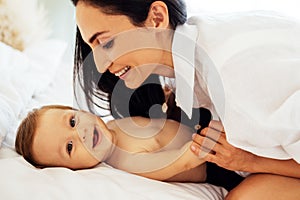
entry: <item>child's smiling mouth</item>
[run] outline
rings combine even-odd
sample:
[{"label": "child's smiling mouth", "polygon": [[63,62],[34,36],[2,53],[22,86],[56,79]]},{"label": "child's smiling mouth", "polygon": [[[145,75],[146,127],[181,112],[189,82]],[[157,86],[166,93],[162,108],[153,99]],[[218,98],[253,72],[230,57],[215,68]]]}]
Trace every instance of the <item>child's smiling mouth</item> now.
[{"label": "child's smiling mouth", "polygon": [[99,130],[95,127],[94,126],[93,137],[93,144],[92,148],[93,148],[100,142],[101,138],[101,132],[99,132]]}]

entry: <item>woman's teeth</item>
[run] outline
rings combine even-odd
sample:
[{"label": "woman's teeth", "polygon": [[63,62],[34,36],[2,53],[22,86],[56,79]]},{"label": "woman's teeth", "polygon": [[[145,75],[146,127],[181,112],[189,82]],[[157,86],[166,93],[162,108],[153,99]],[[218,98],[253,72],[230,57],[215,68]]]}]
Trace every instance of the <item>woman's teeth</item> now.
[{"label": "woman's teeth", "polygon": [[114,75],[119,77],[123,75],[128,71],[129,71],[130,67],[130,66],[126,66],[126,67],[119,71],[120,72],[114,73],[116,74]]}]

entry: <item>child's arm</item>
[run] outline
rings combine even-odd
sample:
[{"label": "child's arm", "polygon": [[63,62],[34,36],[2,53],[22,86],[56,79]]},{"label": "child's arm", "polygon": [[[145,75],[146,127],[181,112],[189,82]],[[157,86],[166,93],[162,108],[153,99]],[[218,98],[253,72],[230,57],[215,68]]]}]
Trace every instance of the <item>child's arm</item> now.
[{"label": "child's arm", "polygon": [[[185,172],[190,171],[190,173],[195,174],[195,168],[204,163],[205,161],[194,155],[194,154],[189,148],[192,142],[187,142],[181,149],[169,151],[164,151],[153,153],[140,153],[136,154],[135,159],[136,163],[134,163],[136,169],[131,171],[131,172],[145,177],[157,180],[166,180],[175,181],[179,180],[193,178],[184,173]],[[199,170],[203,171],[206,169],[202,167],[201,169],[197,168],[198,173],[201,173]],[[205,174],[202,173],[197,177],[205,177]],[[138,169],[144,169],[139,171]],[[182,181],[188,181],[187,179]]]}]

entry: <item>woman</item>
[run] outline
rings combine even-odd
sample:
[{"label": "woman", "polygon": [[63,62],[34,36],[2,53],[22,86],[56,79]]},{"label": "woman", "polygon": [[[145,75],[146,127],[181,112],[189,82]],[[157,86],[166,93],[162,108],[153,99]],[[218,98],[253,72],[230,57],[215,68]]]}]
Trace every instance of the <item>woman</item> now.
[{"label": "woman", "polygon": [[[120,78],[108,70],[100,74],[97,70],[94,61],[91,47],[84,41],[79,30],[77,28],[75,58],[74,77],[75,93],[76,99],[81,107],[87,106],[90,112],[97,113],[95,107],[104,110],[109,110],[108,115],[112,115],[116,119],[124,117],[134,116],[138,116],[156,118],[160,118],[164,117],[175,120],[192,127],[199,123],[201,128],[208,127],[208,124],[211,119],[211,114],[207,108],[193,109],[190,119],[175,103],[174,93],[170,91],[166,98],[161,85],[161,81],[156,74],[149,75],[140,87],[130,90]],[[140,9],[136,9],[129,0],[124,8],[120,8],[119,13],[128,13],[133,12],[134,18],[132,22],[136,25],[142,26],[147,16],[143,7],[149,7],[152,1],[141,1]],[[165,1],[170,5],[172,10],[169,12],[171,20],[169,21],[174,29],[178,24],[183,24],[186,20],[186,15],[185,6],[182,1]],[[155,105],[163,105],[166,101],[167,111],[162,112],[161,106]],[[101,1],[87,1],[86,3],[97,3],[102,4]],[[108,6],[113,6],[119,2],[108,2]],[[85,99],[80,98],[83,90]],[[72,1],[76,6],[79,1]]]},{"label": "woman", "polygon": [[[242,18],[233,16],[226,18],[233,21],[207,19],[191,19],[187,25],[179,26],[186,21],[185,12],[181,10],[182,6],[179,1],[127,1],[124,5],[120,2],[114,1],[80,1],[73,1],[76,7],[76,15],[78,27],[83,40],[93,51],[97,69],[103,74],[98,85],[102,92],[108,93],[109,98],[118,100],[122,98],[113,98],[116,92],[111,89],[114,85],[105,80],[105,88],[100,84],[104,74],[110,72],[111,77],[115,75],[123,80],[126,86],[134,88],[143,83],[147,75],[151,74],[147,67],[151,66],[154,73],[171,77],[176,77],[176,103],[191,117],[193,104],[198,107],[202,106],[211,109],[214,116],[218,116],[223,122],[229,141],[233,140],[232,136],[244,131],[248,134],[246,139],[251,141],[249,130],[253,134],[259,134],[261,129],[254,129],[251,125],[234,121],[238,115],[231,116],[224,112],[230,110],[230,114],[236,114],[240,105],[248,112],[252,110],[258,112],[249,102],[257,100],[257,96],[248,99],[246,94],[241,92],[238,86],[239,81],[257,78],[260,80],[264,77],[244,76],[252,72],[246,70],[248,66],[244,65],[241,71],[246,72],[238,79],[230,78],[234,73],[222,74],[223,66],[240,66],[241,58],[256,57],[251,61],[261,62],[267,65],[262,53],[268,50],[270,46],[261,46],[260,50],[254,55],[248,53],[256,42],[266,38],[259,37],[265,35],[258,31],[267,24],[260,25],[255,23],[260,19],[270,21],[282,29],[287,26],[295,28],[296,23],[279,18],[279,22],[271,20],[272,16],[261,14],[255,16],[247,15]],[[250,153],[246,160],[240,165],[238,156],[231,162],[226,162],[232,155],[227,153],[222,155],[223,149],[232,154],[237,148],[230,148],[220,142],[215,145],[213,151],[214,155],[207,154],[204,158],[230,169],[275,174],[279,175],[254,175],[249,177],[239,186],[230,193],[229,197],[234,199],[236,195],[245,199],[280,198],[289,191],[289,199],[295,199],[300,195],[295,188],[299,187],[300,167],[293,159],[299,158],[291,146],[288,152],[283,153],[279,150],[274,153],[261,151],[259,155],[274,157],[278,154],[285,161],[255,156]],[[128,38],[132,31],[142,27],[151,33],[147,37],[147,51],[143,51],[140,43],[135,43],[140,37],[144,37],[143,30],[133,35],[138,37]],[[242,30],[253,29],[257,30],[254,40],[246,31],[243,37],[231,37],[231,33],[240,33],[241,27],[237,25],[239,21],[244,26]],[[279,31],[267,38],[267,42],[272,42],[282,38],[289,31]],[[236,93],[228,93],[228,86],[235,88],[240,93],[238,98],[233,98]],[[119,44],[128,44],[131,49],[113,50]],[[210,139],[199,136],[194,139],[199,144]],[[200,151],[198,145],[194,143],[191,147],[197,155]],[[252,159],[262,161],[253,169],[249,169],[253,164]],[[288,55],[284,48],[282,52],[276,52],[271,56]],[[267,106],[273,98],[269,98],[260,105]],[[182,21],[174,17],[174,13],[181,13]],[[266,176],[272,180],[267,185],[260,180],[265,180]],[[273,192],[264,193],[267,187],[270,192],[274,185],[278,187]],[[289,73],[296,76],[298,71],[288,69]],[[246,41],[247,44],[244,49],[237,45]],[[297,145],[297,140],[290,137],[290,143]],[[183,66],[194,66],[190,61],[195,59],[195,69]],[[296,79],[292,76],[294,89],[298,83]],[[274,121],[268,119],[267,126],[274,125]],[[274,126],[272,130],[266,133],[282,130]],[[255,152],[255,145],[248,145],[250,150]],[[238,52],[242,52],[241,57],[233,57]],[[222,82],[224,77],[233,82]],[[267,169],[260,163],[269,163]],[[254,194],[252,190],[251,185],[256,185]],[[250,89],[248,93],[254,92],[253,88],[247,85]],[[193,92],[194,86],[196,94],[193,101]],[[255,63],[245,63],[257,67]],[[226,44],[218,45],[225,40]],[[219,157],[219,161],[211,158]],[[271,84],[276,79],[266,83]],[[262,125],[257,120],[255,124]],[[156,63],[155,67],[149,64]],[[130,42],[135,44],[132,48]],[[125,32],[130,34],[121,35]],[[224,100],[225,94],[228,99]],[[237,139],[243,141],[242,137]],[[185,68],[180,70],[180,66]],[[260,88],[260,84],[255,87]],[[239,131],[232,127],[237,127]]]}]

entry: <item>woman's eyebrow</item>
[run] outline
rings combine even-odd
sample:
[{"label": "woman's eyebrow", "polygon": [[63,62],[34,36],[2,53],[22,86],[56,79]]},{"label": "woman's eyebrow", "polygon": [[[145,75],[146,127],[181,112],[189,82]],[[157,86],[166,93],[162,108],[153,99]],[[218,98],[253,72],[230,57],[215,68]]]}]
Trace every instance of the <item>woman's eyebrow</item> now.
[{"label": "woman's eyebrow", "polygon": [[88,40],[91,45],[97,37],[109,31],[103,31],[101,32],[97,32],[91,36],[89,40]]}]

